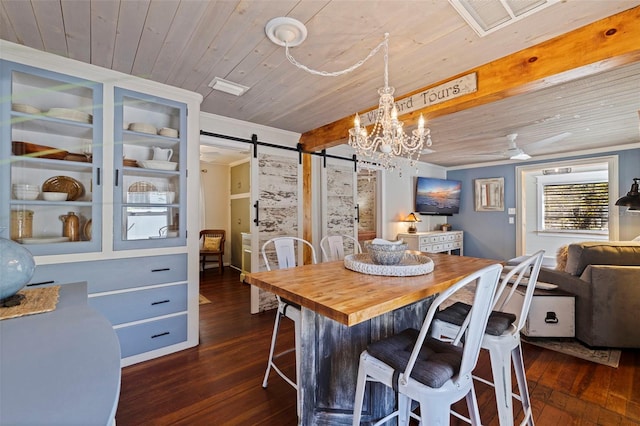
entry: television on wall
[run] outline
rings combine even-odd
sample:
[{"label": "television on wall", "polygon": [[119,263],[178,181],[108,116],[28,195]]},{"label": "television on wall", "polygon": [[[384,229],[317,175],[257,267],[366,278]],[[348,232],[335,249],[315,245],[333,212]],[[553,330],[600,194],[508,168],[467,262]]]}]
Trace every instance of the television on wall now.
[{"label": "television on wall", "polygon": [[442,179],[427,177],[418,177],[416,182],[415,201],[415,211],[423,215],[440,215],[449,216],[459,213],[461,185],[461,181]]}]

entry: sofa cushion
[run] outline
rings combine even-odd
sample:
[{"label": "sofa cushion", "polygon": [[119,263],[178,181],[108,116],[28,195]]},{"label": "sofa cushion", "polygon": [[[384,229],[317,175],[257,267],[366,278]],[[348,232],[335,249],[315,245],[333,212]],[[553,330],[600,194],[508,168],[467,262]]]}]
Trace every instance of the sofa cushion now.
[{"label": "sofa cushion", "polygon": [[580,276],[588,265],[609,265],[632,266],[640,266],[640,243],[625,241],[603,241],[601,242],[583,242],[570,244],[568,248],[568,255],[567,259],[566,272],[576,276]]}]

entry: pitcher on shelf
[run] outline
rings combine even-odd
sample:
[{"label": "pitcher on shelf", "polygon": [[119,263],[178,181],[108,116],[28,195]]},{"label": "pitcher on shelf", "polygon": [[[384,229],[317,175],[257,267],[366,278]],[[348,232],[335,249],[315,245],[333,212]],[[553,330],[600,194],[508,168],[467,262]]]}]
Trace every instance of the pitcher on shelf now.
[{"label": "pitcher on shelf", "polygon": [[156,147],[152,147],[153,151],[153,160],[156,161],[170,161],[171,158],[173,154],[173,150],[171,148],[163,149],[165,148]]},{"label": "pitcher on shelf", "polygon": [[74,212],[70,212],[66,215],[61,215],[60,219],[63,223],[63,236],[69,238],[69,241],[79,241],[79,218]]}]

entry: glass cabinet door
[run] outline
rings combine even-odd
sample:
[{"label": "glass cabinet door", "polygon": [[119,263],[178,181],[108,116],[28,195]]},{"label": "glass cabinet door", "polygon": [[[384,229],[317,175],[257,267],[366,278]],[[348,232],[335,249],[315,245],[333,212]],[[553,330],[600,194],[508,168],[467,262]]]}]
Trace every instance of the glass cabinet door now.
[{"label": "glass cabinet door", "polygon": [[35,255],[64,254],[101,250],[101,217],[102,185],[101,178],[102,156],[102,84],[95,83],[2,60],[2,101],[0,114],[2,118],[0,156],[2,163],[0,170],[3,189],[0,198],[0,227],[10,230],[2,234],[26,246]]},{"label": "glass cabinet door", "polygon": [[115,250],[175,246],[186,244],[186,217],[183,213],[186,202],[186,104],[117,88],[115,92],[115,136],[114,243]]}]

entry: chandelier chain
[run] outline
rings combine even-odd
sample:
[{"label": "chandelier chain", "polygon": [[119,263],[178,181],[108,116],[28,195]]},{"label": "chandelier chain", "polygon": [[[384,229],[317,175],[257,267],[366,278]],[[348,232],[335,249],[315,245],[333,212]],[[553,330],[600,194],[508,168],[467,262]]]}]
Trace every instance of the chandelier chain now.
[{"label": "chandelier chain", "polygon": [[321,76],[332,77],[340,76],[352,72],[361,66],[372,57],[384,46],[385,48],[385,86],[387,86],[388,76],[388,72],[386,71],[388,58],[388,40],[389,34],[385,32],[385,39],[374,48],[366,57],[355,64],[343,70],[331,72],[312,69],[298,62],[289,52],[289,46],[287,42],[285,42],[285,53],[287,58],[292,64],[301,69],[312,74]]}]

